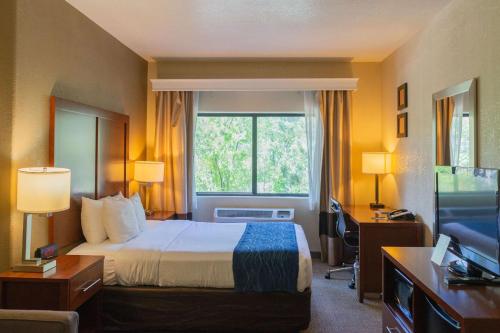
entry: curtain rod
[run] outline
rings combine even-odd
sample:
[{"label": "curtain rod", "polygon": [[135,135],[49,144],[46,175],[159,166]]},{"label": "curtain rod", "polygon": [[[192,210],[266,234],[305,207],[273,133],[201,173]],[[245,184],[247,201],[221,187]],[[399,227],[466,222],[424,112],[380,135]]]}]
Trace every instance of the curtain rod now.
[{"label": "curtain rod", "polygon": [[359,78],[256,78],[254,79],[151,79],[153,91],[305,91],[328,90],[356,90]]}]

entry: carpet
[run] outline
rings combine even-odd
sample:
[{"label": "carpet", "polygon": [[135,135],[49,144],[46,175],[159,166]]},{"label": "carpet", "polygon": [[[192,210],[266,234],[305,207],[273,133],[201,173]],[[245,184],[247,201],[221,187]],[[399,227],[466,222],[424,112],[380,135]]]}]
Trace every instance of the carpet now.
[{"label": "carpet", "polygon": [[313,258],[313,278],[312,287],[311,322],[308,329],[301,332],[306,333],[333,333],[337,332],[354,333],[367,333],[380,332],[382,325],[382,318],[381,314],[382,304],[381,300],[375,299],[365,299],[363,304],[358,302],[356,291],[348,288],[348,284],[351,278],[351,272],[344,272],[336,273],[333,279],[329,280],[325,279],[324,275],[329,266]]}]

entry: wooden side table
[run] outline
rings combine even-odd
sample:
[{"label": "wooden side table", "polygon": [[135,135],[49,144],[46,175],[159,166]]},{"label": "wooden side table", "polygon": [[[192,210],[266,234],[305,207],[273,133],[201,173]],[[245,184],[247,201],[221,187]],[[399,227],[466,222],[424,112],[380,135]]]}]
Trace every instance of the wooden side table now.
[{"label": "wooden side table", "polygon": [[173,220],[177,219],[177,214],[173,211],[155,211],[152,215],[146,216],[146,219],[149,220]]},{"label": "wooden side table", "polygon": [[57,267],[44,273],[8,272],[0,273],[0,308],[9,309],[27,309],[73,311],[77,311],[80,316],[79,332],[92,332],[97,331],[101,328],[100,315],[102,308],[102,300],[101,291],[103,284],[103,274],[104,256],[97,256],[64,255],[57,258]]}]

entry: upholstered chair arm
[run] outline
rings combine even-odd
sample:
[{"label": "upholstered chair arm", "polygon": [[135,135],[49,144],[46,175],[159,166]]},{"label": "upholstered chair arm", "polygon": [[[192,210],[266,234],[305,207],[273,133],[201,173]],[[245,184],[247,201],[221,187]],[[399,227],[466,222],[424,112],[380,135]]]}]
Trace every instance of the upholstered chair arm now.
[{"label": "upholstered chair arm", "polygon": [[29,333],[77,333],[79,318],[78,313],[70,311],[56,311],[34,310],[6,310],[2,309],[0,312],[0,332],[7,333],[14,333],[18,332]]}]

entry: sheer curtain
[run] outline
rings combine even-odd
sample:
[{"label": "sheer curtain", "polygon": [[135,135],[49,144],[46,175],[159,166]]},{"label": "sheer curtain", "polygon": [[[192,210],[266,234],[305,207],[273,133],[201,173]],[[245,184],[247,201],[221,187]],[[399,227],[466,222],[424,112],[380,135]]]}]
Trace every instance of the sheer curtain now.
[{"label": "sheer curtain", "polygon": [[308,154],[308,168],[309,190],[309,210],[315,210],[319,208],[319,204],[321,180],[321,169],[323,153],[323,129],[320,110],[319,92],[313,91],[306,91],[304,94],[304,105]]},{"label": "sheer curtain", "polygon": [[336,218],[329,210],[329,202],[330,196],[345,205],[353,204],[351,169],[351,91],[306,91],[304,95],[304,104],[309,164],[309,208],[313,210],[320,209],[319,228],[322,260],[327,262],[331,265],[335,265],[341,262],[343,250],[342,243],[336,232]]},{"label": "sheer curtain", "polygon": [[174,211],[183,218],[190,219],[193,204],[194,192],[193,170],[194,154],[194,134],[196,107],[197,103],[195,103],[197,95],[191,92],[167,91],[157,92],[156,101],[156,121],[154,151],[154,160],[165,162],[165,174],[163,182],[153,187],[152,204],[154,209],[161,210]]},{"label": "sheer curtain", "polygon": [[192,121],[192,129],[191,136],[192,140],[190,144],[192,149],[190,156],[192,169],[191,167],[191,177],[188,178],[191,180],[190,189],[191,187],[192,203],[191,201],[192,206],[192,210],[197,209],[198,205],[197,206],[196,183],[195,179],[196,171],[196,164],[195,137],[196,131],[197,117],[199,110],[199,92],[193,92],[193,98]]},{"label": "sheer curtain", "polygon": [[[451,140],[450,138],[451,145],[450,149],[451,159],[451,166],[461,166],[460,155],[462,138],[463,120],[464,103],[463,94],[459,94],[461,95],[454,96],[454,106],[452,123],[451,132]],[[461,165],[466,166],[468,165]]]}]

